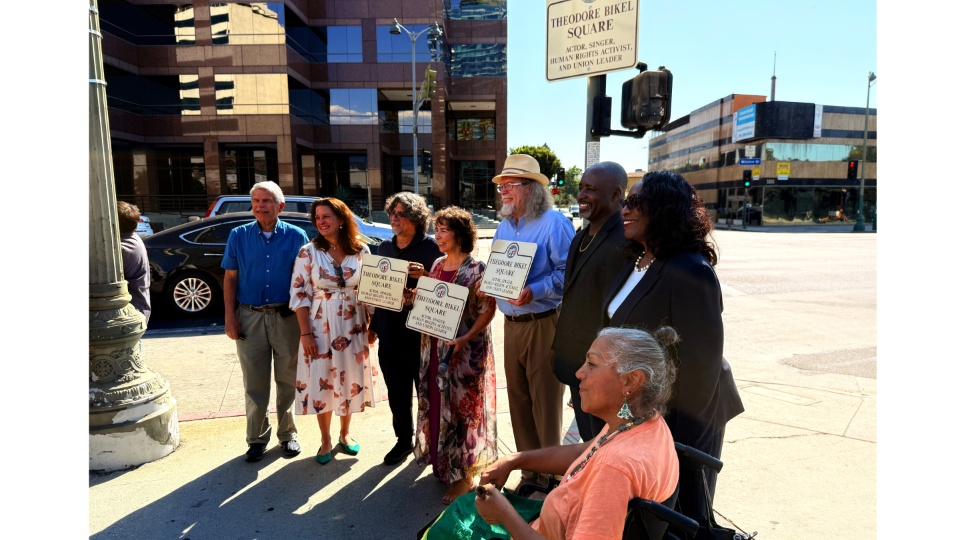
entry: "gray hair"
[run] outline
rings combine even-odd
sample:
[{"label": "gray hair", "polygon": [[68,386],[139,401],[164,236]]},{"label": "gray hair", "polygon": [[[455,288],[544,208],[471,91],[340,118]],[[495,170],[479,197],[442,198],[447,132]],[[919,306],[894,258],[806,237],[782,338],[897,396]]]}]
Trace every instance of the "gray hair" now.
[{"label": "gray hair", "polygon": [[598,334],[597,339],[604,339],[611,354],[610,360],[615,366],[617,373],[624,374],[638,370],[642,371],[646,379],[639,394],[639,399],[628,404],[635,416],[641,417],[655,411],[663,415],[666,411],[666,404],[672,395],[672,386],[676,376],[676,368],[669,355],[668,348],[679,341],[679,336],[672,327],[662,326],[651,333],[637,328],[621,327],[610,327],[602,329]]},{"label": "gray hair", "polygon": [[410,192],[399,192],[391,196],[386,200],[385,209],[388,213],[392,213],[397,204],[403,204],[405,208],[405,214],[406,218],[415,224],[417,233],[425,233],[429,226],[431,217],[425,198],[421,195]]},{"label": "gray hair", "polygon": [[255,184],[251,187],[250,192],[251,198],[255,190],[264,190],[270,193],[278,204],[284,204],[285,200],[284,196],[278,184],[272,181],[266,180],[268,181],[262,181]]}]

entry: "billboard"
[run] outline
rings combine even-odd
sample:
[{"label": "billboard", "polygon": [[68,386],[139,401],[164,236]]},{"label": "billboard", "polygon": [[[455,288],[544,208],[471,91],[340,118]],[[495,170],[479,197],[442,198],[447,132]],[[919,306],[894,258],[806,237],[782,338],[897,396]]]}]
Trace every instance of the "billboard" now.
[{"label": "billboard", "polygon": [[734,127],[732,142],[737,142],[741,140],[750,139],[755,137],[756,121],[756,104],[752,104],[735,112]]}]

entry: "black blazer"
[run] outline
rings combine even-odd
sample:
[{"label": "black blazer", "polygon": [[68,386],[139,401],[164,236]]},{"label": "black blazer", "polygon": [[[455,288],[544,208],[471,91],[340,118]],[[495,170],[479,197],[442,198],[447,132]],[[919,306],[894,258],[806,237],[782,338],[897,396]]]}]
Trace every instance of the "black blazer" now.
[{"label": "black blazer", "polygon": [[[601,229],[592,240],[587,239],[587,227],[577,233],[573,239],[568,253],[564,276],[564,290],[553,348],[554,354],[554,373],[561,382],[570,386],[577,382],[575,374],[584,361],[585,355],[603,324],[604,295],[612,285],[624,260],[618,248],[625,243],[621,214],[616,212],[604,222]],[[581,254],[580,249],[583,244],[588,246]]]},{"label": "black blazer", "polygon": [[675,441],[701,449],[710,447],[711,441],[719,429],[723,429],[727,421],[744,411],[729,365],[723,357],[722,296],[718,280],[713,268],[703,256],[697,253],[682,253],[669,257],[657,258],[637,285],[611,317],[607,319],[607,307],[634,270],[634,261],[629,261],[622,266],[613,286],[606,294],[603,314],[608,326],[630,326],[652,331],[665,324],[677,330],[680,339],[674,350],[678,365],[677,375],[666,417]]}]

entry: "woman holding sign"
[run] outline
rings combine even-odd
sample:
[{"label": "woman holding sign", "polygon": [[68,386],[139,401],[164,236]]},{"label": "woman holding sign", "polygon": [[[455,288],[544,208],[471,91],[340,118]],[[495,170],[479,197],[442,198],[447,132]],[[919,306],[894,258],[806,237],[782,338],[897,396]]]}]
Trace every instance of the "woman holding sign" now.
[{"label": "woman holding sign", "polygon": [[345,203],[334,198],[316,200],[311,206],[310,215],[319,231],[317,237],[301,248],[295,263],[290,292],[290,308],[296,312],[301,331],[296,383],[297,399],[294,411],[298,414],[316,414],[323,441],[315,459],[322,465],[332,460],[331,422],[334,411],[340,418],[340,431],[338,442],[347,454],[356,456],[361,446],[349,436],[351,415],[375,404],[375,382],[378,377],[372,370],[368,338],[369,314],[364,306],[356,301],[362,256],[371,251],[361,239],[351,212]]},{"label": "woman holding sign", "polygon": [[[446,342],[424,334],[421,341],[421,367],[416,438],[414,451],[418,465],[432,464],[434,476],[450,486],[441,501],[445,504],[474,489],[474,477],[497,458],[496,435],[496,391],[492,336],[490,324],[497,310],[494,297],[478,298],[476,292],[486,268],[485,263],[474,259],[470,255],[477,241],[476,227],[469,212],[457,207],[448,207],[436,213],[436,241],[443,255],[434,262],[428,277],[470,288],[469,296],[455,339]],[[446,375],[437,376],[441,359],[447,360]]]}]

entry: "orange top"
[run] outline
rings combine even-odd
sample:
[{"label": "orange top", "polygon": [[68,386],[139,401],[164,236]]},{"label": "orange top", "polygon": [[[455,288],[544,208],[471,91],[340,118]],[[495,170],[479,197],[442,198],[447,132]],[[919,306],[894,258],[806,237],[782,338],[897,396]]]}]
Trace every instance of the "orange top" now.
[{"label": "orange top", "polygon": [[[571,465],[561,483],[547,495],[539,518],[530,524],[533,528],[551,540],[569,539],[586,540],[621,540],[629,500],[638,497],[658,502],[666,501],[673,493],[678,482],[679,466],[673,438],[663,418],[657,414],[653,419],[614,436],[598,450],[575,476],[568,478],[570,473],[587,455],[592,445]],[[598,436],[603,436],[610,428],[606,425]]]}]

